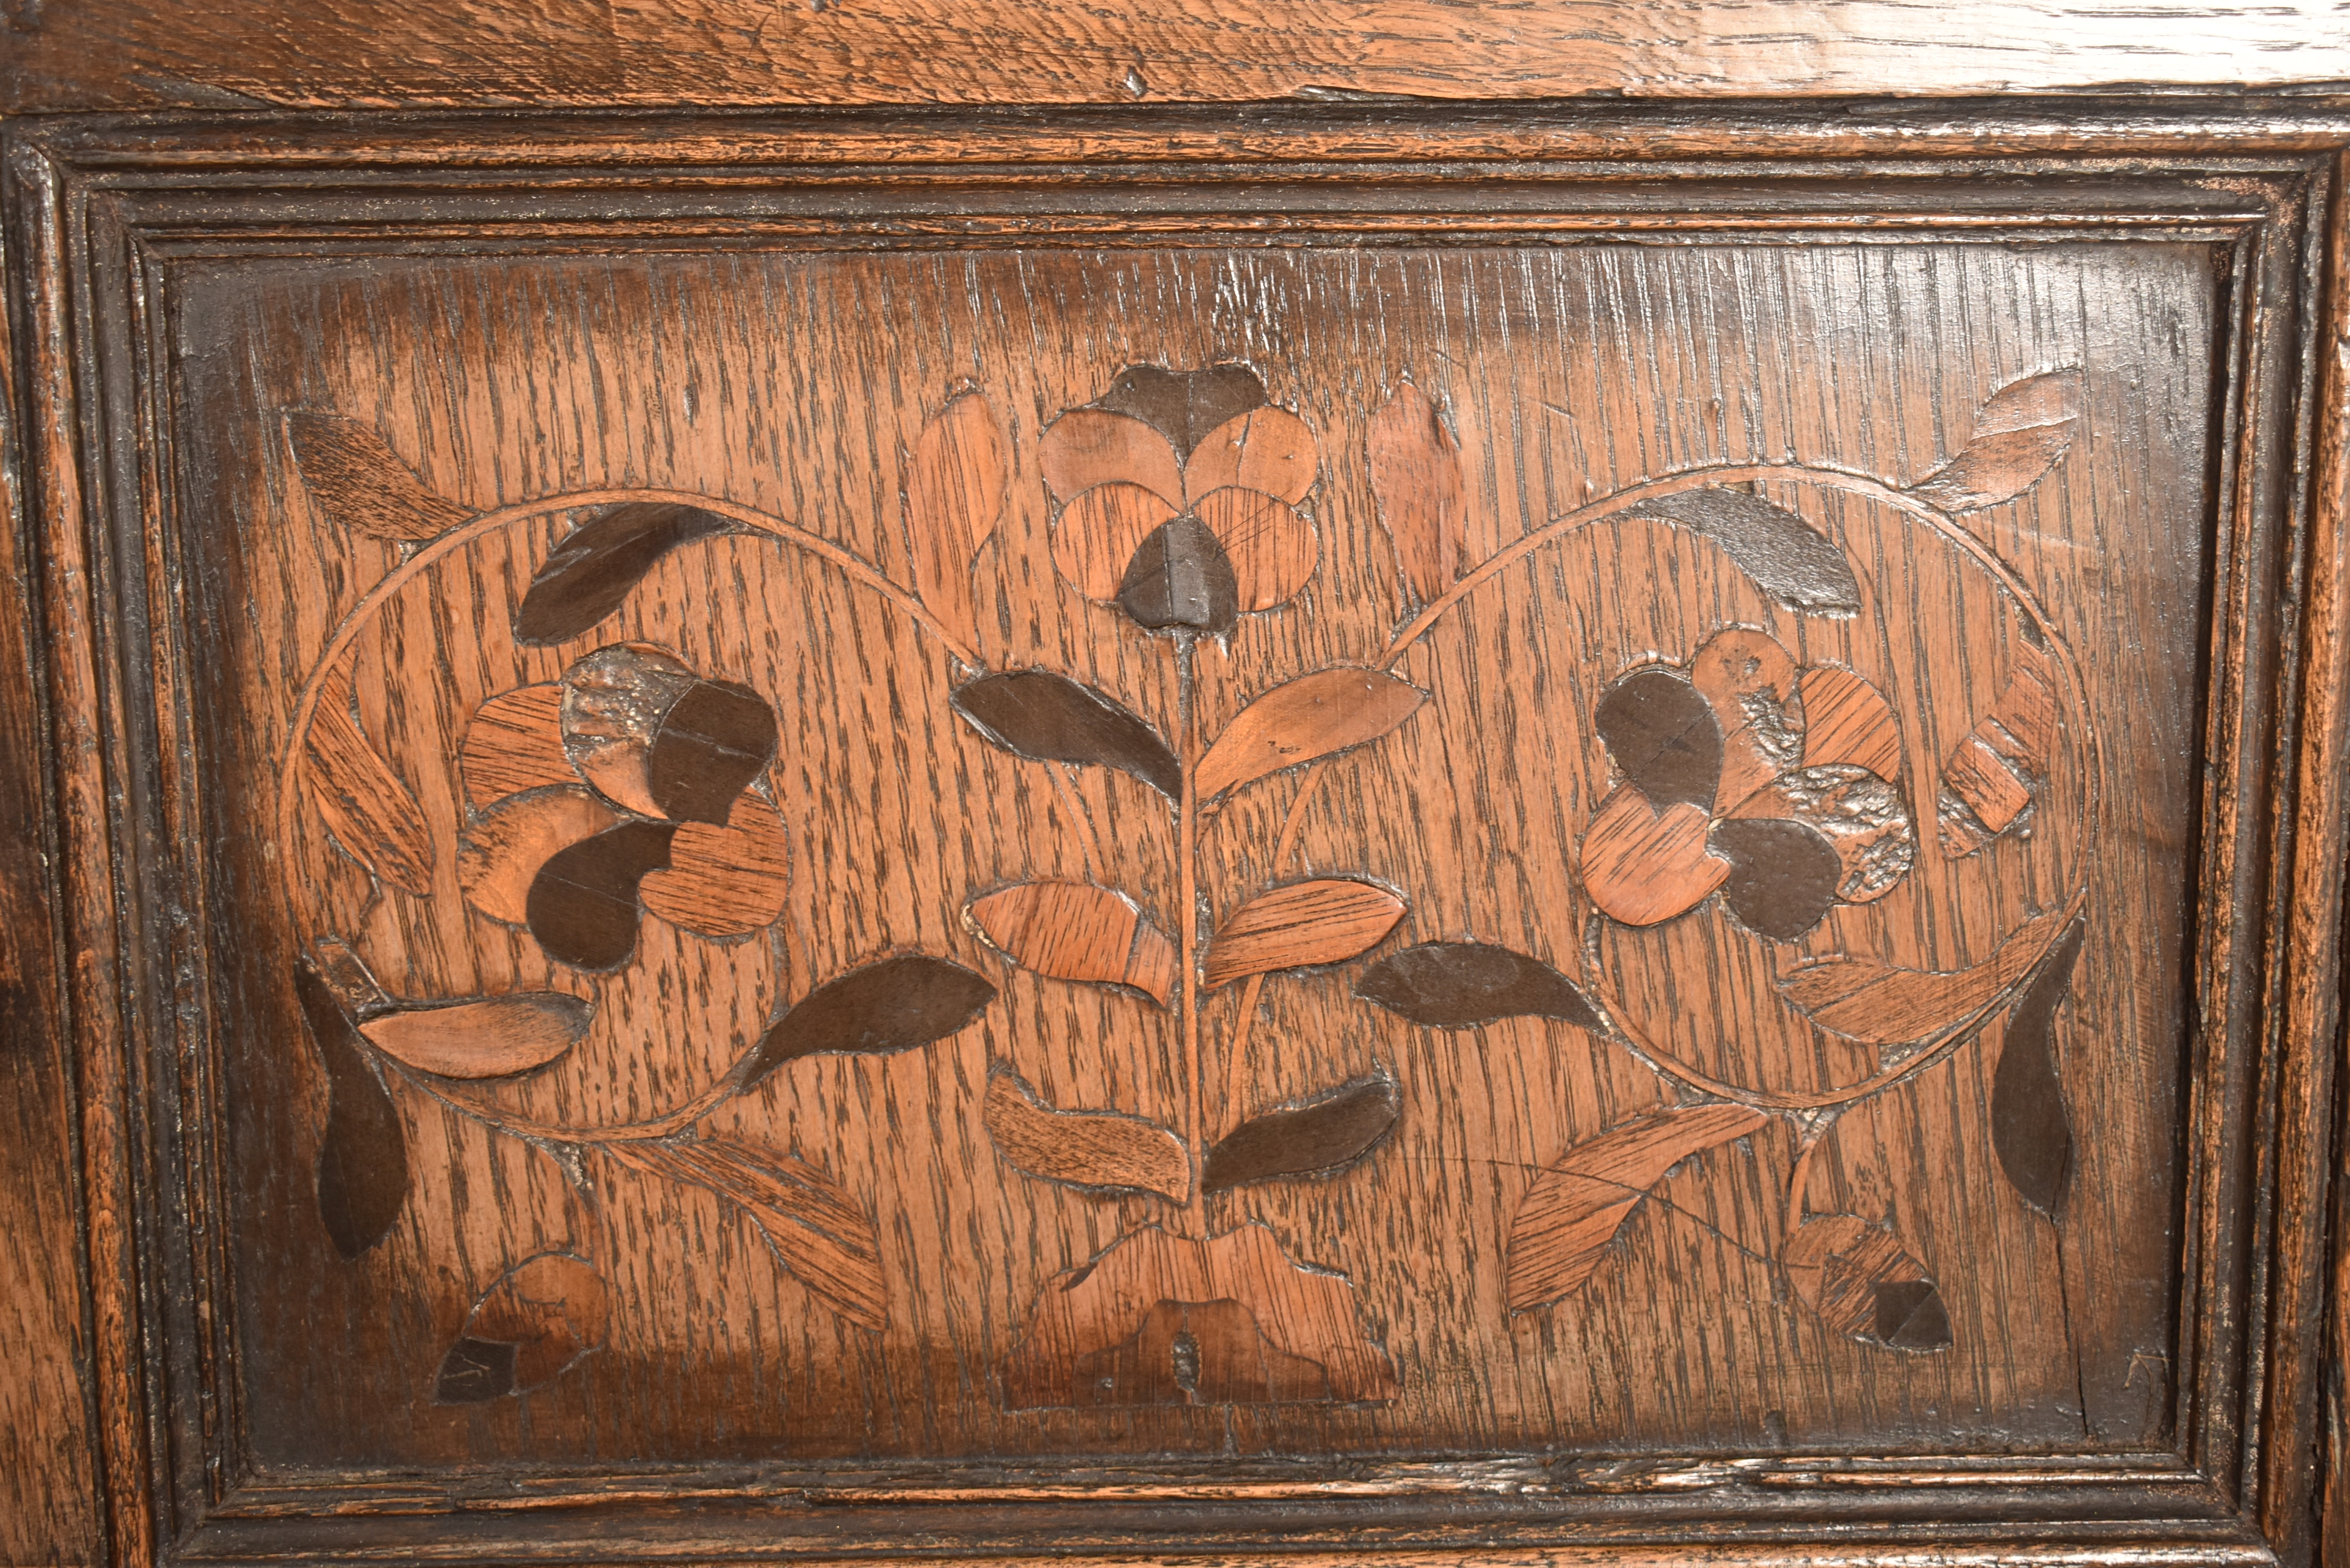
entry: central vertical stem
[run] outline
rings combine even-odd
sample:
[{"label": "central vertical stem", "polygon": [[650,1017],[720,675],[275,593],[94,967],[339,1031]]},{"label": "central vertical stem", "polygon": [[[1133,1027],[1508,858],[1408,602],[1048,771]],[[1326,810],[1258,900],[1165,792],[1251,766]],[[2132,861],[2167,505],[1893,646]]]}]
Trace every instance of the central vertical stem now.
[{"label": "central vertical stem", "polygon": [[[1198,899],[1196,767],[1199,758],[1196,713],[1195,638],[1190,635],[1177,636],[1179,722],[1182,787],[1178,805],[1179,855],[1177,910],[1180,952],[1179,999],[1183,1035],[1183,1090],[1187,1106],[1187,1137],[1193,1174],[1190,1208],[1204,1216],[1203,1176],[1206,1127],[1198,979],[1199,913]],[[1201,1239],[1206,1239],[1203,1218]]]}]

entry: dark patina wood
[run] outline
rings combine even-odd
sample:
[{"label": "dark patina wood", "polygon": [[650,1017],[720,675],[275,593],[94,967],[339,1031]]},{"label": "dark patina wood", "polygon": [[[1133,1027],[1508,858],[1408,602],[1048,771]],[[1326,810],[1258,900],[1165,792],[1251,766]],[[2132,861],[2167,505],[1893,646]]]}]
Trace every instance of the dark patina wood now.
[{"label": "dark patina wood", "polygon": [[[264,94],[338,109],[12,121],[7,163],[19,597],[9,821],[55,856],[10,869],[7,1268],[30,1350],[0,1380],[0,1547],[31,1561],[719,1560],[756,1556],[1365,1561],[2316,1561],[2341,1460],[2320,1441],[2334,1376],[2342,752],[2345,100],[2330,97],[1503,109],[1374,104],[419,119],[363,112],[331,43]],[[156,89],[50,65],[72,18],[38,22],[16,101],[74,108]],[[618,106],[659,78],[591,50],[548,103]],[[1440,51],[1359,68],[1378,91],[1453,67]],[[1986,86],[1957,42],[1903,86]],[[375,71],[383,99],[436,97],[430,63]],[[764,98],[888,98],[881,72]],[[1567,69],[1525,36],[1501,51],[1555,91]]]}]

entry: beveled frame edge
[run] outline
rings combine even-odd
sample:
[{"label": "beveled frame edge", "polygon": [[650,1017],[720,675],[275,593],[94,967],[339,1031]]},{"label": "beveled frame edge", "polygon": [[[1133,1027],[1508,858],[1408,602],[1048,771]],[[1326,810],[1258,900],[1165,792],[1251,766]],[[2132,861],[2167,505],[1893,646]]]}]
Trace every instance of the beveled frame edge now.
[{"label": "beveled frame edge", "polygon": [[[383,1486],[367,1548],[331,1512],[357,1500],[237,1485],[208,1462],[234,1419],[197,1390],[203,1454],[183,1451],[182,1352],[166,1324],[170,1280],[152,1196],[191,1170],[157,1125],[161,1022],[203,1011],[198,936],[141,946],[192,898],[161,875],[192,823],[171,736],[141,728],[140,697],[172,691],[180,630],[166,600],[170,468],[152,368],[169,254],[257,243],[204,220],[143,228],[123,208],[158,192],[316,201],[359,187],[490,196],[534,171],[673,187],[881,185],[948,202],[978,190],[1045,190],[1076,168],[1211,188],[1423,179],[1434,161],[1488,179],[1653,182],[1679,162],[1948,183],[1997,167],[2174,164],[2241,194],[2259,213],[2178,212],[2165,225],[2237,234],[2235,293],[2210,646],[2199,949],[2189,971],[2202,1010],[2185,1096],[2195,1147],[2185,1298],[2249,1303],[2239,1344],[2182,1306],[2182,1332],[2204,1338],[2182,1469],[2149,1462],[2127,1486],[2064,1460],[2017,1462],[1995,1482],[1910,1464],[1944,1509],[1998,1501],[2012,1522],[1879,1532],[1877,1551],[1812,1503],[1835,1462],[1777,1460],[1799,1507],[1784,1527],[1723,1531],[1659,1517],[1567,1542],[1552,1511],[1482,1519],[1448,1545],[1378,1526],[1407,1498],[1486,1498],[1555,1490],[1477,1462],[1333,1463],[1320,1479],[1271,1480],[1258,1495],[1283,1507],[1344,1506],[1337,1525],[1284,1531],[1279,1548],[1433,1562],[1664,1561],[1683,1544],[1777,1562],[1811,1560],[1790,1530],[1835,1535],[1835,1560],[1894,1562],[1970,1542],[2012,1561],[2305,1561],[2317,1551],[2317,1469],[2325,1465],[2329,1551],[2347,1549],[2343,1455],[2318,1449],[2322,1322],[2331,1341],[2330,1414],[2340,1430],[2344,1298],[2326,1295],[2326,1179],[2343,1134],[2336,1105],[2345,749],[2349,742],[2350,245],[2344,219],[2350,104],[2230,100],[2108,105],[1975,103],[1564,110],[1268,109],[1180,113],[702,116],[683,124],[428,116],[79,118],[11,130],[6,168],[27,539],[46,618],[51,752],[42,760],[59,823],[93,1362],[112,1561],[246,1560],[386,1549],[429,1557],[510,1557],[465,1519],[572,1520],[628,1480],[505,1500],[443,1501],[432,1518],[470,1538],[433,1543]],[[1047,1530],[969,1531],[961,1552],[1204,1552],[1242,1562],[1271,1544],[1240,1497],[1177,1465],[1125,1465],[1075,1489],[1001,1466],[965,1487],[837,1485],[833,1471],[730,1494],[762,1550],[833,1541],[858,1516],[962,1502],[1045,1513]],[[674,1486],[655,1486],[626,1547],[581,1518],[603,1551],[709,1554]],[[2171,1503],[2131,1521],[2022,1510],[2003,1485],[2024,1484],[2084,1503]],[[1132,1502],[1166,1514],[1180,1496],[1201,1518],[1184,1532],[1107,1528]],[[207,1478],[212,1524],[172,1518],[190,1478]],[[433,234],[374,219],[376,231],[466,252],[463,223]],[[561,247],[559,223],[482,245]],[[1711,1505],[1758,1474],[1719,1465]],[[932,244],[980,241],[969,224],[945,224]],[[586,1536],[532,1552],[577,1561]],[[865,1550],[908,1550],[901,1526]],[[2251,1234],[2226,1245],[2240,1206]]]}]

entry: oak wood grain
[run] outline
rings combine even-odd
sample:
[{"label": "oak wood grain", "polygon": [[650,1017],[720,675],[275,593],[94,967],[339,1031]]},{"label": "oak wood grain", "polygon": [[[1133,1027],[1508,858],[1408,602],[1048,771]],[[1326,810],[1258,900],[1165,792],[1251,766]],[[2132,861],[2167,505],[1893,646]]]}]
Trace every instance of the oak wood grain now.
[{"label": "oak wood grain", "polygon": [[2339,7],[2324,0],[2262,5],[2174,0],[2117,15],[2031,0],[1920,7],[1848,0],[1669,9],[1623,0],[1575,0],[1533,14],[1494,3],[1449,8],[1401,0],[1231,0],[1176,10],[1133,3],[1082,8],[1065,0],[948,5],[933,0],[857,0],[801,8],[745,0],[662,0],[615,7],[572,0],[431,0],[388,17],[368,6],[271,0],[181,12],[138,0],[18,8],[5,107],[9,112],[261,103],[324,108],[407,106],[1112,103],[1378,94],[1434,98],[2014,93],[2107,87],[2278,85],[2350,80]]},{"label": "oak wood grain", "polygon": [[28,431],[11,325],[0,319],[0,841],[13,846],[0,860],[0,1561],[95,1561],[104,1528],[97,1500],[87,1370],[88,1307],[76,1234],[78,1214],[71,1063],[59,1048],[66,1036],[58,959],[55,830],[42,783],[46,742],[37,651],[40,607],[33,573],[35,517],[20,440]]},{"label": "oak wood grain", "polygon": [[[119,1556],[142,1562],[151,1504],[208,1552],[723,1556],[738,1549],[1004,1552],[2034,1552],[2053,1530],[2100,1562],[2308,1555],[2316,1423],[2339,872],[2339,373],[2301,332],[2340,227],[2282,116],[2264,169],[2214,164],[2116,223],[2143,172],[2106,161],[1976,207],[1858,169],[1746,197],[1584,186],[1564,244],[1472,225],[1507,195],[1303,194],[1327,169],[1215,188],[1257,215],[1390,202],[1377,245],[1351,215],[1270,244],[1139,194],[1182,168],[1022,213],[914,171],[793,214],[764,188],[681,253],[666,170],[593,195],[634,228],[551,227],[482,250],[497,202],[369,184],[252,210],[365,214],[336,234],[214,228],[239,151],[143,188],[82,166],[32,291],[58,766],[89,1054],[78,1055],[99,1396]],[[431,539],[325,497],[359,452],[464,512]],[[487,880],[463,849],[509,803],[551,793],[596,805]],[[993,943],[981,901],[1041,885],[1099,891],[1128,922],[1056,917]],[[336,1101],[290,1006],[299,959],[333,981]],[[569,922],[533,918],[540,869],[617,830],[661,851],[554,878]],[[1605,834],[1632,811],[1678,813],[1717,881],[1676,882],[1669,845]],[[286,410],[348,416],[382,443],[301,464]],[[1045,435],[1090,408],[1165,438],[1095,443],[1056,470]],[[992,421],[973,483],[941,480],[941,410]],[[1076,509],[1125,474],[1169,511],[1144,534]],[[233,1402],[236,1422],[137,1398],[136,1335],[172,1388]],[[1691,1116],[1711,1135],[1624,1165],[1577,1155]],[[344,790],[339,815],[286,770],[324,724]],[[1381,462],[1378,419],[1410,388],[1421,453]],[[1459,489],[1461,506],[1398,507],[1398,473]],[[1376,890],[1336,920],[1281,889]],[[1632,212],[1671,244],[1595,237]],[[862,145],[972,150],[932,128]],[[1118,578],[1054,545],[1089,529]],[[400,518],[443,516],[392,474]],[[19,199],[57,170],[19,149]],[[798,243],[850,216],[856,244]]]},{"label": "oak wood grain", "polygon": [[[1367,875],[1409,891],[1399,943],[1468,932],[1544,958],[1582,977],[1629,1035],[1705,1082],[1754,1085],[1771,1096],[1815,1096],[1875,1071],[1872,1050],[1817,1035],[1758,1001],[1774,988],[1723,916],[1606,933],[1586,954],[1573,867],[1609,754],[1589,737],[1599,691],[1644,648],[1688,660],[1722,623],[1764,627],[1820,669],[1865,670],[1911,729],[1899,770],[1938,778],[1954,743],[1994,705],[2027,646],[2002,618],[2011,594],[1964,550],[1911,544],[1913,524],[1871,494],[1810,487],[1794,476],[1761,482],[1772,500],[1863,541],[1872,578],[1956,605],[1989,651],[1886,652],[1872,622],[1806,619],[1800,642],[1791,617],[1669,514],[1563,535],[1563,578],[1642,585],[1598,601],[1636,607],[1596,648],[1565,633],[1541,572],[1492,575],[1390,676],[1376,674],[1403,597],[1371,493],[1364,441],[1401,363],[1440,389],[1467,452],[1471,511],[1495,545],[1677,467],[1753,461],[1791,449],[1910,480],[1965,443],[1973,409],[2018,373],[2052,363],[2106,363],[2147,352],[2117,333],[2210,308],[2192,265],[2085,249],[2021,262],[1966,249],[1562,254],[1532,272],[1507,251],[1383,257],[1325,285],[1315,254],[1133,256],[1109,263],[1120,288],[1197,291],[1217,268],[1239,268],[1255,288],[1333,297],[1326,328],[1314,310],[1170,317],[1197,345],[1151,350],[1173,362],[1294,366],[1280,403],[1315,432],[1326,546],[1311,604],[1243,622],[1229,649],[1203,646],[1198,732],[1210,908],[1234,909],[1304,870]],[[2095,1069],[2066,1061],[2076,1122],[2108,1129],[2082,1159],[2075,1219],[2060,1233],[2010,1197],[1989,1162],[1989,1066],[1997,1026],[1981,1052],[1964,1052],[1918,1077],[1918,1092],[1862,1100],[1808,1165],[1814,1213],[1888,1217],[1908,1253],[1932,1266],[1958,1348],[1916,1364],[1815,1332],[1774,1305],[1768,1262],[1788,1203],[1771,1185],[1794,1143],[1741,1148],[1700,1163],[1662,1187],[1595,1282],[1589,1306],[1512,1328],[1501,1296],[1500,1241],[1533,1173],[1572,1144],[1657,1101],[1656,1079],[1629,1059],[1610,1060],[1575,1030],[1513,1021],[1478,1035],[1420,1035],[1399,1018],[1366,1037],[1339,978],[1271,978],[1246,1005],[1260,1012],[1229,1080],[1245,1094],[1209,1102],[1210,1139],[1284,1103],[1304,1105],[1379,1064],[1395,1073],[1399,1129],[1348,1179],[1251,1185],[1212,1200],[1281,1226],[1300,1261],[1343,1270],[1406,1366],[1501,1355],[1524,1370],[1474,1416],[1440,1382],[1399,1378],[1397,1405],[1313,1417],[1314,1443],[1520,1442],[1567,1425],[1591,1433],[1669,1432],[1762,1442],[1746,1377],[1797,1381],[1819,1363],[1839,1366],[1836,1387],[1879,1390],[1848,1411],[1782,1380],[1768,1407],[1791,1433],[1906,1431],[1904,1408],[1973,1410],[1959,1420],[2011,1436],[2149,1431],[2154,1407],[2131,1388],[2132,1357],[2170,1332],[2137,1288],[2164,1253],[2157,1147],[2174,1080],[2152,1042],[2159,983],[2121,981],[2108,965],[2165,950],[2152,936],[2091,949],[2079,991],[2095,1021],[2063,1036],[2109,1054]],[[921,1052],[780,1068],[755,1099],[715,1113],[712,1128],[775,1138],[896,1213],[917,1192],[1011,1217],[1003,1243],[1023,1257],[1073,1269],[1140,1219],[1023,1183],[997,1159],[976,1111],[988,1064],[1009,1060],[1048,1105],[1189,1127],[1170,1026],[1133,1000],[1011,968],[959,922],[965,897],[1041,880],[1114,887],[1170,927],[1170,805],[1130,774],[1018,757],[960,723],[949,700],[962,677],[936,643],[889,629],[890,606],[806,557],[747,535],[717,535],[664,557],[614,618],[580,636],[674,649],[691,670],[792,694],[776,805],[795,826],[786,940],[712,950],[649,920],[618,983],[600,984],[597,1032],[546,1080],[490,1087],[496,1111],[540,1126],[639,1116],[653,1064],[677,1099],[721,1078],[760,1018],[827,977],[889,950],[935,952],[1003,988],[1003,1015],[989,1014],[951,1047],[945,1100]],[[428,270],[380,267],[294,293],[275,282],[244,305],[190,317],[285,346],[263,358],[282,389],[218,394],[345,406],[389,380],[457,400],[390,435],[445,492],[523,500],[625,483],[743,506],[849,543],[885,573],[905,573],[898,466],[936,407],[925,392],[895,407],[846,469],[820,456],[844,438],[821,408],[749,392],[766,353],[727,302],[744,287],[826,301],[788,314],[812,363],[883,362],[880,308],[858,308],[860,289],[925,319],[962,321],[972,347],[950,355],[991,371],[988,396],[1003,411],[1014,481],[979,600],[986,656],[1014,669],[1055,668],[1177,729],[1165,656],[1116,633],[1118,610],[1056,595],[1048,541],[1053,498],[1018,433],[1097,397],[1122,365],[1147,356],[1077,337],[1097,267],[1050,251],[977,260],[984,312],[920,264],[886,260],[563,264],[511,275],[514,306],[452,292]],[[536,553],[563,525],[525,524],[515,546],[487,535],[383,602],[381,632],[355,645],[372,694],[359,722],[411,780],[428,817],[461,818],[460,765],[445,739],[497,691],[559,675],[580,642],[545,650],[499,642]],[[2041,562],[2107,561],[2101,533],[2170,539],[2192,559],[2191,512],[2129,464],[2199,464],[2173,421],[2160,440],[2117,436],[2020,503],[2030,518],[1987,519],[1987,547],[2040,575],[2068,644],[2182,625],[2177,609],[2124,612],[2128,595],[2191,593],[2194,572],[2143,554],[2095,598]],[[758,1250],[736,1250],[717,1233],[708,1290],[663,1302],[622,1251],[598,1262],[614,1272],[615,1337],[573,1376],[624,1376],[633,1439],[691,1444],[693,1405],[661,1395],[660,1336],[797,1321],[806,1348],[788,1361],[799,1441],[816,1441],[813,1424],[877,1412],[843,1380],[869,1354],[833,1342]],[[2028,841],[2002,836],[1990,867],[1921,855],[1888,898],[1837,908],[1813,951],[1900,939],[1910,968],[1957,972],[1995,952],[2034,908],[2061,906],[2065,864],[2089,852],[2053,795]],[[402,995],[571,983],[520,942],[436,906],[334,892],[330,861],[317,861],[319,911],[402,965]],[[587,407],[588,368],[641,365],[660,319],[733,391],[656,441],[621,425],[601,470],[559,442],[482,443],[478,430],[494,384],[508,419],[563,429]],[[1334,384],[1303,369],[1354,364],[1347,301],[1388,296],[1490,296],[1582,346],[1560,363],[1503,357],[1471,319],[1425,322]],[[891,1293],[911,1362],[955,1383],[991,1375],[989,1353],[939,1360],[968,1268],[922,1232],[883,1231],[907,1285]],[[557,1169],[527,1160],[509,1177],[544,1194],[528,1209],[467,1206],[388,1243],[395,1276],[443,1245],[435,1236],[508,1235],[494,1257],[574,1239]],[[1714,1366],[1736,1374],[1664,1374],[1667,1334],[1638,1326],[1681,1322],[1700,1287],[1643,1236],[1675,1234],[1718,1250],[1708,1310],[1751,1347]],[[2097,741],[2100,766],[2139,769],[2125,799],[2145,812],[2183,810],[2184,777],[2144,771],[2177,749],[2147,726],[2185,722],[2185,687],[2134,694],[2126,746]],[[276,576],[239,572],[236,595],[285,604],[317,649],[340,612],[307,607],[306,560],[382,547],[337,531],[279,533]],[[986,1400],[926,1396],[924,1420],[978,1424],[951,1441],[989,1451],[1072,1440],[986,1415]],[[1654,425],[1617,412],[1702,406],[1704,378],[1761,354],[1737,423]],[[1407,1180],[1437,1206],[1423,1218],[1390,1210],[1370,1230],[1347,1220],[1352,1186]],[[578,292],[612,302],[574,351],[524,324]],[[331,1445],[351,1420],[307,1398],[277,1406],[264,1428]],[[1909,333],[1873,332],[1858,301],[1961,296]],[[1984,895],[1986,918],[1926,922],[1934,888],[1980,876],[2013,892]],[[486,647],[455,658],[435,597],[460,583]],[[2063,780],[2082,778],[2089,740],[2126,722],[2106,710],[2070,718]],[[1528,420],[1533,441],[1519,481],[1491,466],[1497,420]],[[827,648],[862,649],[897,691],[891,722],[854,694],[871,677]],[[1022,1321],[1036,1275],[988,1275],[993,1321]],[[1702,333],[1638,323],[1632,303],[1647,295],[1687,300]],[[1251,1411],[1246,1442],[1275,1449],[1307,1441],[1296,1417]],[[2172,420],[2093,379],[2092,409],[2106,421]],[[2153,840],[2113,835],[2104,909]],[[1971,316],[2038,335],[1982,363]],[[380,1319],[386,1343],[438,1366],[435,1335]],[[660,1229],[657,1188],[619,1191],[625,1224]],[[2193,655],[2133,656],[2132,680],[2183,679]],[[664,992],[710,1010],[684,1036],[662,1022]],[[476,387],[412,379],[414,366],[478,366]],[[1988,1187],[1924,1174],[1944,1160],[1984,1161]],[[712,624],[708,605],[770,606],[741,630]],[[484,464],[551,461],[569,470],[498,481]],[[1703,1009],[1662,1002],[1703,975],[1718,999]],[[1294,801],[1306,800],[1293,858],[1274,859]],[[1160,1417],[1118,1442],[1183,1443]],[[826,625],[837,643],[776,636],[765,625]],[[1218,1060],[1236,1019],[1226,1010],[1203,1032]],[[1433,1278],[1409,1260],[1427,1248],[1458,1260]],[[956,827],[941,834],[933,792],[945,778]],[[2055,1284],[2060,1245],[2073,1250],[2069,1307]],[[1537,724],[1519,711],[1522,692],[1548,691]],[[451,1452],[429,1423],[401,1441]],[[1738,1021],[1719,1035],[1700,1023],[1715,1006]],[[1299,685],[1318,662],[1357,667]],[[1411,833],[1366,832],[1372,823],[1417,825]],[[1841,391],[1846,378],[1870,376],[1866,393]]]}]

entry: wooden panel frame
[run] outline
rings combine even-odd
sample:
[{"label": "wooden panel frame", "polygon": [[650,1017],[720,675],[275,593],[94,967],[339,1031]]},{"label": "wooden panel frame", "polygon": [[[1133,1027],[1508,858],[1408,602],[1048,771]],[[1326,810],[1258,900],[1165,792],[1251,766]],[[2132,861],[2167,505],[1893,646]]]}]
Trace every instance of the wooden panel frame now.
[{"label": "wooden panel frame", "polygon": [[[2014,1562],[2293,1563],[2345,1546],[2338,1455],[2320,1449],[2321,1368],[2342,1344],[2326,1225],[2342,1137],[2336,1101],[2345,719],[2350,306],[2344,286],[2350,103],[2326,100],[1894,104],[1594,110],[1318,107],[1125,114],[995,112],[598,121],[220,116],[57,121],[14,133],[6,170],[28,563],[40,588],[47,768],[61,830],[66,992],[109,1562],[696,1560],[1050,1554],[1080,1561],[1410,1558],[1432,1562],[1939,1562],[1963,1551]],[[1860,240],[1882,234],[2196,240],[2225,258],[2228,317],[2209,587],[2181,1327],[2174,1448],[2147,1453],[1654,1459],[1599,1469],[1532,1452],[1401,1462],[702,1468],[541,1477],[255,1476],[243,1458],[223,1285],[208,984],[203,811],[182,693],[195,643],[170,587],[186,545],[172,498],[173,417],[161,336],[177,268],[255,257],[423,250],[452,256],[775,244],[1289,243],[1628,233]]]},{"label": "wooden panel frame", "polygon": [[702,107],[939,103],[1176,103],[1397,94],[1441,99],[1611,95],[1673,99],[2301,87],[2350,78],[2350,51],[2329,0],[2246,6],[2168,0],[2106,12],[2044,0],[1986,0],[1928,10],[1865,1],[1757,0],[1721,12],[1621,0],[1557,0],[1536,10],[1496,1],[1349,0],[1304,10],[1263,0],[1175,6],[1128,0],[914,0],[778,7],[754,0],[427,0],[397,11],[312,0],[255,0],[191,10],[139,0],[83,0],[75,5],[16,4],[0,16],[15,57],[0,66],[0,113],[203,107],[230,100],[292,109]]}]

